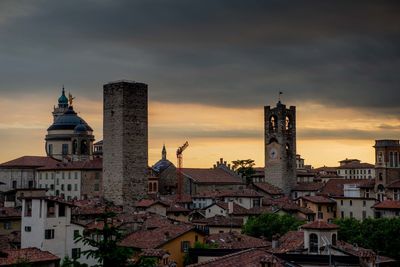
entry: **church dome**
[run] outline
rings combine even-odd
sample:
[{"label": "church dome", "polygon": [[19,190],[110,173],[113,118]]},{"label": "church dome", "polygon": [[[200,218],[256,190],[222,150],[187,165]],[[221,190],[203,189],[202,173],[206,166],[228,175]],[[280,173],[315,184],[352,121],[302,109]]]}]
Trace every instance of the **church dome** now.
[{"label": "church dome", "polygon": [[174,164],[173,163],[166,159],[162,159],[160,160],[152,166],[152,168],[155,172],[160,173],[162,172],[170,166]]},{"label": "church dome", "polygon": [[93,131],[91,127],[80,117],[77,114],[73,109],[71,105],[64,114],[57,117],[53,124],[47,129],[48,131],[55,130],[75,130],[76,127],[81,124],[86,128],[86,131]]},{"label": "church dome", "polygon": [[74,128],[74,133],[78,134],[87,133],[88,130],[85,124],[83,123],[79,124]]}]

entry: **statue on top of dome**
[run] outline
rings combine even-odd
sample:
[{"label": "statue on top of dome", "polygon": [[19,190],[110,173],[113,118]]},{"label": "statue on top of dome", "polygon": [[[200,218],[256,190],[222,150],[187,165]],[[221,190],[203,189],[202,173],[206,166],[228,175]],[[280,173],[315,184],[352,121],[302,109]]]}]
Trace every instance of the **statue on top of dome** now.
[{"label": "statue on top of dome", "polygon": [[68,97],[69,105],[72,106],[73,102],[73,101],[75,98],[75,96],[74,98],[70,92]]}]

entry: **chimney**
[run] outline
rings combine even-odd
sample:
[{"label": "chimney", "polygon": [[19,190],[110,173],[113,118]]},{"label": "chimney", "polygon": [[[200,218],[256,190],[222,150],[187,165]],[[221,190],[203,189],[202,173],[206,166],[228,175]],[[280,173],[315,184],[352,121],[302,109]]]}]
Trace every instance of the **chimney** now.
[{"label": "chimney", "polygon": [[234,205],[233,201],[229,201],[228,204],[228,214],[233,214]]},{"label": "chimney", "polygon": [[165,240],[168,240],[170,237],[170,235],[168,231],[167,230],[164,234]]},{"label": "chimney", "polygon": [[274,249],[278,248],[280,244],[279,243],[279,238],[280,238],[279,234],[276,234],[272,236],[272,248]]}]

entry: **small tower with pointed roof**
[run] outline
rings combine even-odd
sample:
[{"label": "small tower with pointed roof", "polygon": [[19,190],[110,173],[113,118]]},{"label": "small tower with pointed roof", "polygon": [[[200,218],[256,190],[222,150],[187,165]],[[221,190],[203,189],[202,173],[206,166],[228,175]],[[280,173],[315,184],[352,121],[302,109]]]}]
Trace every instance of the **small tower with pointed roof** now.
[{"label": "small tower with pointed roof", "polygon": [[65,90],[63,85],[62,92],[62,93],[58,100],[58,107],[54,106],[54,109],[52,113],[53,115],[53,121],[55,121],[58,117],[62,115],[67,111],[68,107],[68,99],[65,94]]}]

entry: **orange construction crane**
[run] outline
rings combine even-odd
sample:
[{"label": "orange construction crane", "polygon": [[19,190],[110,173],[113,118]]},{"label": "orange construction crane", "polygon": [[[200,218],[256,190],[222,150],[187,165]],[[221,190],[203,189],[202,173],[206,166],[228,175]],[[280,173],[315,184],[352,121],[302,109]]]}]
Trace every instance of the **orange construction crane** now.
[{"label": "orange construction crane", "polygon": [[178,200],[181,200],[183,192],[183,176],[182,172],[183,164],[183,152],[189,145],[190,144],[186,141],[182,146],[178,148],[176,153],[177,157],[177,163],[178,167],[177,172],[177,195]]}]

